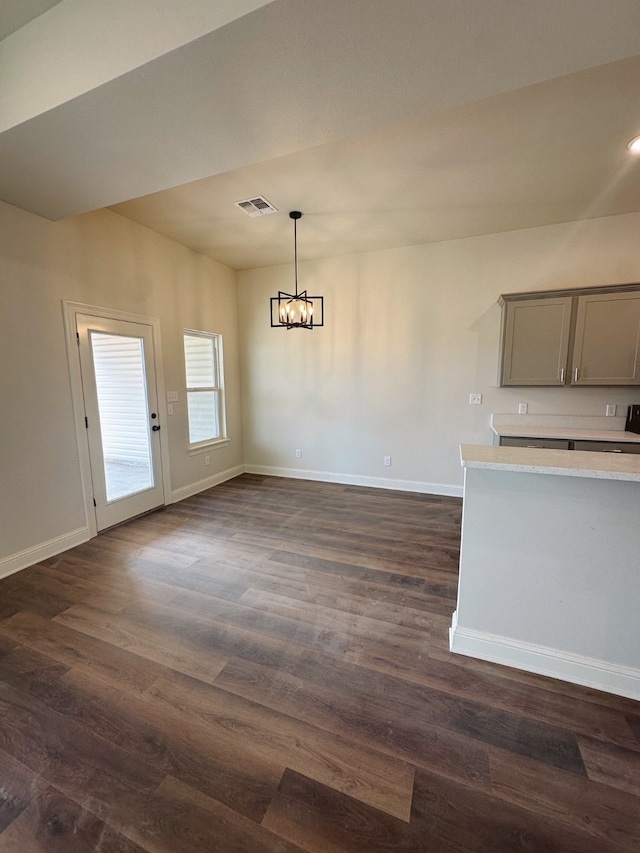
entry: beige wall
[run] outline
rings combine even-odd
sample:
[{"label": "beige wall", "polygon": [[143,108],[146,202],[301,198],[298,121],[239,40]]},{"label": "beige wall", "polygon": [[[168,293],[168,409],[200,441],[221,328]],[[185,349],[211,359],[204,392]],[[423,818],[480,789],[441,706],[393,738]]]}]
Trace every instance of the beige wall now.
[{"label": "beige wall", "polygon": [[[0,203],[0,575],[4,559],[64,536],[86,525],[74,428],[63,323],[62,299],[159,317],[166,390],[177,390],[181,396],[173,417],[165,419],[164,437],[168,438],[172,488],[174,492],[242,464],[243,456],[241,428],[235,272],[107,210],[55,224]],[[204,466],[204,455],[188,456],[181,330],[186,327],[221,333],[224,338],[229,446],[209,451],[212,465]]]},{"label": "beige wall", "polygon": [[[490,413],[517,412],[518,402],[528,402],[530,413],[604,414],[605,403],[615,403],[625,411],[629,401],[640,402],[640,388],[499,389],[497,385],[500,310],[496,302],[500,293],[640,281],[640,214],[618,217],[358,255],[300,264],[300,287],[325,296],[326,327],[312,331],[268,328],[268,299],[280,288],[287,290],[293,285],[291,267],[278,267],[239,273],[239,302],[243,347],[243,415],[246,466],[257,470],[452,493],[460,493],[462,478],[458,449],[460,443],[490,443]],[[483,394],[481,407],[467,404],[471,391]],[[383,456],[392,455],[392,468],[384,468]],[[295,459],[296,447],[303,451],[302,459]]]},{"label": "beige wall", "polygon": [[[490,412],[515,412],[519,401],[528,401],[531,413],[604,414],[604,404],[640,401],[640,389],[500,389],[496,387],[500,312],[496,301],[501,292],[640,281],[639,214],[472,239],[301,263],[301,285],[326,296],[326,327],[313,331],[269,329],[268,299],[280,287],[291,287],[291,266],[239,273],[239,300],[236,306],[236,273],[107,210],[55,224],[0,203],[0,571],[8,559],[81,529],[85,523],[62,320],[62,299],[159,317],[166,389],[181,393],[174,416],[166,421],[173,493],[202,487],[206,479],[243,466],[270,472],[457,494],[462,482],[458,444],[490,442]],[[185,327],[221,332],[224,337],[230,445],[211,452],[211,467],[204,467],[204,456],[188,456],[181,333]],[[468,406],[469,392],[483,393],[482,406]],[[383,467],[383,456],[392,455],[392,468]],[[241,420],[240,369],[244,375]]]}]

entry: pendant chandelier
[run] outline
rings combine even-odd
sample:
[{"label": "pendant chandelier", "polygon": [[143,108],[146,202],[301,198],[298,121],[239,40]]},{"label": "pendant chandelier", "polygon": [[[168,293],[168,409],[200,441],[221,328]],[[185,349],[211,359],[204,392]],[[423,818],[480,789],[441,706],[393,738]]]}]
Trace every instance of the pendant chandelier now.
[{"label": "pendant chandelier", "polygon": [[289,215],[294,224],[294,262],[295,290],[294,294],[278,291],[277,297],[271,297],[271,327],[312,329],[317,326],[323,326],[323,296],[308,296],[306,290],[298,293],[298,261],[297,238],[297,222],[302,216],[301,211],[291,211]]}]

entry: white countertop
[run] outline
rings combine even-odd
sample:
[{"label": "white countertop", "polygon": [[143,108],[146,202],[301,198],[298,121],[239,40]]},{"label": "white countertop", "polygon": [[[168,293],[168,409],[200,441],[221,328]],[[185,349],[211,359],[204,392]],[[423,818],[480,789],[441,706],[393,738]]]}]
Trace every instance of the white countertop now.
[{"label": "white countertop", "polygon": [[602,479],[633,481],[640,482],[640,454],[615,454],[578,451],[511,447],[484,445],[460,445],[462,467],[474,468]]},{"label": "white countertop", "polygon": [[609,429],[593,429],[544,426],[532,426],[511,424],[502,426],[492,425],[492,431],[499,436],[579,440],[606,441],[640,443],[640,434],[623,430]]}]

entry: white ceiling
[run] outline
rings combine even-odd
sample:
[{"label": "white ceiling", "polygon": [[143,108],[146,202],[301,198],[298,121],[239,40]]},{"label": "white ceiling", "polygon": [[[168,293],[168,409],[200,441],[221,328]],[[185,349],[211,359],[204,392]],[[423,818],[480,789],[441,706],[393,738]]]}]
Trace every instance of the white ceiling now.
[{"label": "white ceiling", "polygon": [[[509,0],[483,0],[481,15],[477,0],[241,0],[220,0],[221,18],[204,21],[202,0],[184,0],[180,10],[201,6],[190,31],[168,26],[153,58],[137,66],[129,54],[121,67],[83,63],[85,92],[78,89],[78,71],[67,64],[68,82],[59,74],[48,110],[42,107],[43,92],[32,69],[17,76],[17,89],[0,94],[34,113],[0,132],[0,198],[53,219],[106,206],[237,269],[290,262],[292,233],[288,210],[301,209],[305,214],[298,231],[302,259],[457,238],[640,210],[640,158],[631,159],[625,144],[640,131],[640,4],[635,0]],[[94,0],[65,1],[0,44],[0,81],[10,61],[15,72],[28,50],[56,31],[54,16],[65,14],[58,31],[70,40],[76,16],[80,33],[99,19],[78,20]],[[232,203],[262,193],[280,210],[280,214],[250,219]],[[123,0],[101,0],[92,10],[131,30]],[[158,9],[173,0],[135,0],[138,16],[153,6],[156,36],[165,22]],[[102,84],[87,88],[91,74]],[[6,23],[0,6],[0,32]],[[167,50],[174,32],[176,48]]]}]

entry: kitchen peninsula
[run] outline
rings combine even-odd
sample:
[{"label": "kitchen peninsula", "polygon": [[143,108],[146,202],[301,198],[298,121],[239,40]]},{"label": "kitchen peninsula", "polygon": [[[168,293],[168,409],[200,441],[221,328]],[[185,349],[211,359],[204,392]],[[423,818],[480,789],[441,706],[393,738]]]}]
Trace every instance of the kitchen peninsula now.
[{"label": "kitchen peninsula", "polygon": [[463,445],[460,452],[465,473],[463,520],[458,601],[450,632],[451,651],[551,676],[640,700],[640,455],[634,454],[591,453],[583,451]]}]

